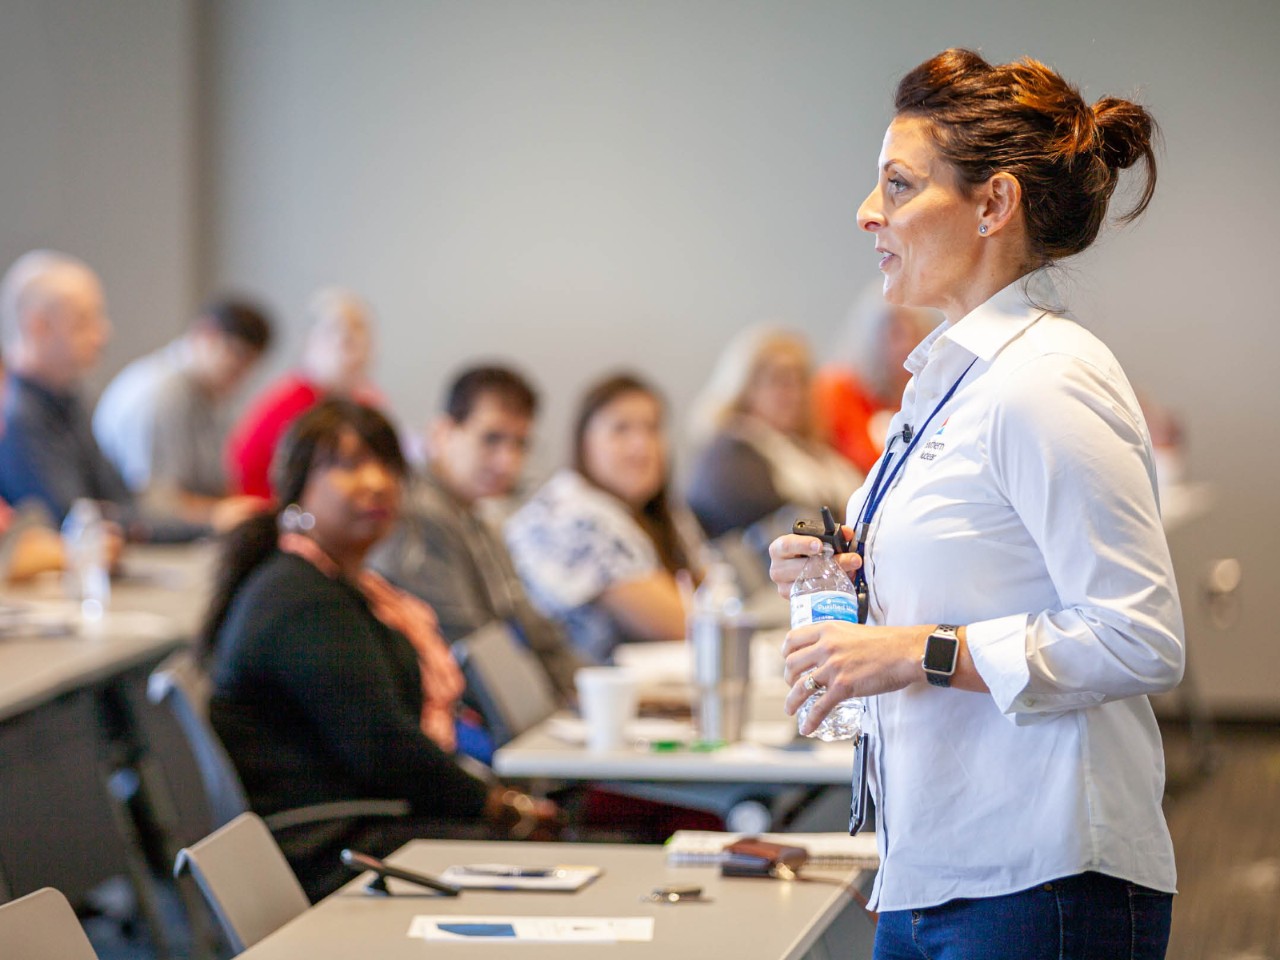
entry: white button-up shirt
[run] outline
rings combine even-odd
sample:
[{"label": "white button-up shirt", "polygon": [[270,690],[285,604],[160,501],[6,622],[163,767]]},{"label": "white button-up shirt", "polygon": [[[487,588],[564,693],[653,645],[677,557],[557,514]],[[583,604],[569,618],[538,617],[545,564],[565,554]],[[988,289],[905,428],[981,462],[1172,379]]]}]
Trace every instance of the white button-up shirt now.
[{"label": "white button-up shirt", "polygon": [[[954,325],[944,324],[921,343],[905,364],[913,376],[889,436],[911,424],[918,431],[954,382],[976,360],[954,395],[923,432],[875,516],[866,547],[872,624],[966,624],[971,657],[991,693],[981,694],[920,684],[870,699],[871,776],[882,865],[870,903],[877,910],[920,908],[956,898],[1001,895],[1090,869],[1172,893],[1176,884],[1173,849],[1161,809],[1164,775],[1162,741],[1146,694],[1170,689],[1181,678],[1184,653],[1180,605],[1159,512],[1149,436],[1135,395],[1113,355],[1098,339],[1062,313],[1044,309],[1058,300],[1048,277],[1039,272],[1009,286]],[[860,519],[875,468],[848,504],[848,523]],[[890,453],[900,455],[907,445],[899,438]]]}]

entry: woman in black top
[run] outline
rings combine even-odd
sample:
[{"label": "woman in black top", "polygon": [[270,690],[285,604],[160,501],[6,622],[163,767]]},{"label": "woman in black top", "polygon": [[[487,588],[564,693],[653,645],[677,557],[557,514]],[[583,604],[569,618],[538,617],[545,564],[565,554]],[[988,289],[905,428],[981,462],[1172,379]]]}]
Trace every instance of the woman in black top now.
[{"label": "woman in black top", "polygon": [[346,879],[337,854],[345,845],[383,856],[410,838],[426,836],[517,836],[546,831],[557,813],[552,805],[485,783],[463,770],[454,759],[453,709],[462,689],[461,676],[439,637],[430,608],[363,569],[365,554],[396,522],[405,465],[393,428],[379,412],[354,403],[334,400],[322,403],[300,418],[277,450],[275,488],[284,510],[247,521],[229,537],[204,635],[214,686],[209,716],[241,775],[252,808],[261,815],[315,803],[367,798],[400,798],[411,803],[410,817],[349,819],[290,828],[276,837],[311,898],[319,898]]}]

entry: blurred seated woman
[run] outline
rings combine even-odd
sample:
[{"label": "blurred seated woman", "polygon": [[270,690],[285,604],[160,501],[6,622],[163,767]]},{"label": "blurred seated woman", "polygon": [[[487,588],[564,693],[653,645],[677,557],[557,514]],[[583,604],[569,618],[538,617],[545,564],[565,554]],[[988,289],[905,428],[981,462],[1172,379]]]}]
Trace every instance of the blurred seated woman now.
[{"label": "blurred seated woman", "polygon": [[284,510],[245,521],[229,535],[203,638],[212,673],[211,720],[239,772],[253,809],[261,815],[317,803],[372,798],[404,799],[412,806],[409,817],[352,818],[290,828],[276,836],[309,896],[316,900],[348,878],[338,860],[344,846],[383,856],[414,837],[503,838],[547,834],[557,812],[552,804],[489,785],[464,770],[455,760],[454,708],[464,688],[461,674],[438,633],[431,608],[364,569],[365,555],[396,521],[406,466],[393,427],[381,413],[350,401],[328,399],[301,416],[282,441],[273,469]]},{"label": "blurred seated woman", "polygon": [[820,506],[831,505],[838,516],[851,486],[860,483],[860,474],[817,437],[811,401],[811,362],[807,345],[800,334],[776,327],[753,327],[736,337],[720,358],[694,411],[692,429],[697,452],[687,488],[687,500],[708,536],[715,538],[738,531],[759,548],[762,559],[773,536],[788,532],[796,516],[817,516]]},{"label": "blurred seated woman", "polygon": [[829,361],[814,376],[814,402],[825,440],[863,473],[869,473],[884,448],[889,423],[898,410],[910,375],[905,366],[908,357],[925,336],[941,322],[941,315],[934,310],[885,303],[880,282],[864,291],[849,313],[843,334],[837,341]]},{"label": "blurred seated woman", "polygon": [[608,663],[617,645],[629,641],[681,640],[685,633],[685,610],[677,575],[693,567],[700,544],[696,523],[668,502],[668,462],[663,405],[655,390],[634,376],[621,373],[597,384],[584,395],[575,424],[573,467],[560,470],[508,520],[505,530],[513,561],[534,603],[548,616],[563,622],[574,646],[589,659]]}]

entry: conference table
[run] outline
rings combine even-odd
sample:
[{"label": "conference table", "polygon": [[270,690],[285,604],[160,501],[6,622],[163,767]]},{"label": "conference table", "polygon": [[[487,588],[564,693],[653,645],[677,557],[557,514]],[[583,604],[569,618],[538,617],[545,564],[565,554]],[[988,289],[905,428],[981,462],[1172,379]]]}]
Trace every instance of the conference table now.
[{"label": "conference table", "polygon": [[494,752],[494,770],[505,777],[581,780],[646,780],[827,785],[850,785],[854,750],[849,742],[828,743],[796,738],[794,719],[749,721],[741,742],[706,748],[695,741],[692,722],[640,719],[629,725],[630,741],[617,750],[593,751],[585,746],[585,723],[566,712],[547,719]]},{"label": "conference table", "polygon": [[[786,716],[782,704],[789,689],[782,679],[781,643],[786,630],[773,628],[758,631],[752,639],[749,695],[742,741],[721,745],[699,744],[691,720],[640,717],[629,725],[627,742],[617,750],[598,751],[587,749],[584,723],[566,712],[546,718],[495,751],[492,764],[499,776],[534,780],[538,786],[565,781],[591,782],[626,795],[714,812],[734,831],[755,832],[787,828],[815,832],[841,829],[847,820],[854,751],[848,742],[826,743],[796,736],[794,719]],[[627,644],[616,652],[616,660],[639,678],[642,699],[666,705],[688,705],[695,693],[690,681],[691,659],[684,643]]]},{"label": "conference table", "polygon": [[[869,955],[871,921],[851,893],[862,875],[854,868],[802,872],[800,880],[721,877],[718,867],[668,866],[663,848],[655,845],[559,844],[429,841],[412,841],[387,859],[390,864],[437,875],[453,864],[496,863],[527,866],[573,864],[598,866],[603,874],[574,893],[466,890],[459,897],[440,897],[391,881],[392,896],[369,894],[363,887],[372,874],[364,874],[238,956],[243,960],[345,960],[354,956],[414,960],[426,954],[434,958],[519,956],[524,960],[562,960],[567,956],[594,957],[607,950],[611,955],[668,960],[709,957],[804,958]],[[652,918],[652,940],[609,943],[523,942],[427,942],[407,935],[415,916],[507,918],[526,917]],[[701,886],[704,901],[656,902],[647,898],[656,888]]]},{"label": "conference table", "polygon": [[111,786],[121,770],[134,769],[148,747],[131,724],[151,670],[172,653],[189,645],[202,614],[214,549],[208,544],[179,547],[130,547],[120,576],[114,580],[109,608],[100,620],[83,622],[76,603],[64,597],[60,577],[53,575],[3,590],[4,626],[0,633],[0,857],[0,899],[22,895],[43,886],[56,886],[74,902],[105,879],[122,874],[130,879],[163,950],[163,939],[139,839],[122,797],[128,792]]}]

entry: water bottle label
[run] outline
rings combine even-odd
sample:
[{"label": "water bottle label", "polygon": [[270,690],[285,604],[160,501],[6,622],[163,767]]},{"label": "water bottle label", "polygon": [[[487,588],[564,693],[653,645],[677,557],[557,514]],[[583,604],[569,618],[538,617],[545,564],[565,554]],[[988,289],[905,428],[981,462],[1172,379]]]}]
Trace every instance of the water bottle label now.
[{"label": "water bottle label", "polygon": [[854,623],[858,622],[856,597],[840,591],[820,591],[814,593],[791,597],[791,626],[796,627],[812,623],[833,620],[840,620]]}]

